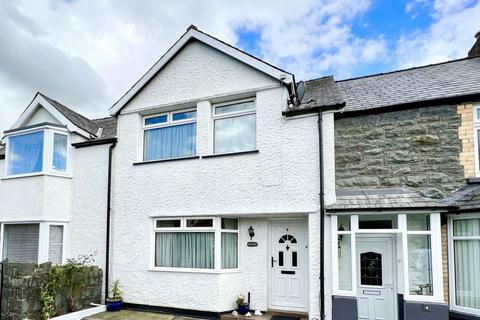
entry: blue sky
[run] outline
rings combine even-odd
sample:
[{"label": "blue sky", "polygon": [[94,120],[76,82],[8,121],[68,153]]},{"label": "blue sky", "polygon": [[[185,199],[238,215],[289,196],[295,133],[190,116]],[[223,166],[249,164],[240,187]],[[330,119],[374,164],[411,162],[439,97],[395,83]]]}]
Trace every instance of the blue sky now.
[{"label": "blue sky", "polygon": [[140,1],[54,0],[0,0],[0,117],[0,131],[9,128],[38,90],[90,117],[107,116],[107,110],[182,35],[190,24],[194,24],[200,29],[286,70],[295,74],[297,80],[306,80],[332,74],[340,79],[462,58],[474,43],[473,35],[480,30],[480,0],[401,0],[240,0],[235,2],[220,0],[144,0]]}]

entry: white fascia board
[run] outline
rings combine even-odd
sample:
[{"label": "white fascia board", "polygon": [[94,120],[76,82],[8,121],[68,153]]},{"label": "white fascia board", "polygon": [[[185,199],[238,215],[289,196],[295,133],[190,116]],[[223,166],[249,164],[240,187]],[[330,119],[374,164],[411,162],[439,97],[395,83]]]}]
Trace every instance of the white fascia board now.
[{"label": "white fascia board", "polygon": [[10,129],[16,129],[21,128],[26,121],[36,112],[39,105],[47,110],[54,117],[62,124],[67,126],[68,131],[75,132],[84,137],[88,139],[92,138],[92,134],[82,129],[74,124],[53,106],[41,95],[37,93],[37,94],[25,110]]},{"label": "white fascia board", "polygon": [[110,115],[116,115],[158,72],[185,46],[188,41],[195,39],[208,45],[256,69],[286,84],[294,83],[294,75],[285,71],[279,69],[231,46],[221,41],[195,29],[191,28],[151,67],[143,77],[134,84],[132,88],[127,91],[110,109]]}]

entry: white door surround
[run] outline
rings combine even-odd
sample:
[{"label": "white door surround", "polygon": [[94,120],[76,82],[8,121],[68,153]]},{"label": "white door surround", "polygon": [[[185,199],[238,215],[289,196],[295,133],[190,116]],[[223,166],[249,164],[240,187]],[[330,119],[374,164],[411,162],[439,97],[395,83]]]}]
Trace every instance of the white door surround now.
[{"label": "white door surround", "polygon": [[272,220],[270,224],[268,266],[270,271],[269,282],[269,308],[277,310],[308,312],[308,229],[306,221],[298,220]]},{"label": "white door surround", "polygon": [[394,237],[390,235],[375,234],[377,235],[357,235],[356,242],[356,263],[358,318],[360,320],[395,320],[397,317],[397,312],[395,295],[396,291],[395,281],[395,254]]}]

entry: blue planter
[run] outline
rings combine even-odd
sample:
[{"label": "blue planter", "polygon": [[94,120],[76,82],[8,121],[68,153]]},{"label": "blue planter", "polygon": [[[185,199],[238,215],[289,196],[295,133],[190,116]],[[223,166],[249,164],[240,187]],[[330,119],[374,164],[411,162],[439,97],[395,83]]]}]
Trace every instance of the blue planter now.
[{"label": "blue planter", "polygon": [[247,305],[238,305],[238,312],[240,315],[244,315],[249,312],[249,306]]},{"label": "blue planter", "polygon": [[107,311],[114,312],[120,311],[122,309],[123,301],[108,301],[107,299]]}]

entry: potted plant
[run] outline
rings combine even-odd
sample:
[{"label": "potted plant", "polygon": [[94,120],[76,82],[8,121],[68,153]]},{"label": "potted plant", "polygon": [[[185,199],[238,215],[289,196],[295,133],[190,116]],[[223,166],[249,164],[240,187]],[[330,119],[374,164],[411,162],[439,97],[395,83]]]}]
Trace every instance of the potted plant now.
[{"label": "potted plant", "polygon": [[243,294],[239,294],[237,298],[236,303],[238,307],[238,312],[240,315],[244,315],[248,313],[249,311],[249,307],[248,302]]},{"label": "potted plant", "polygon": [[106,303],[107,301],[107,311],[120,311],[122,307],[123,303],[123,296],[122,298],[123,293],[120,289],[119,280],[117,279],[113,281],[111,292],[112,292],[112,296],[107,298]]}]

